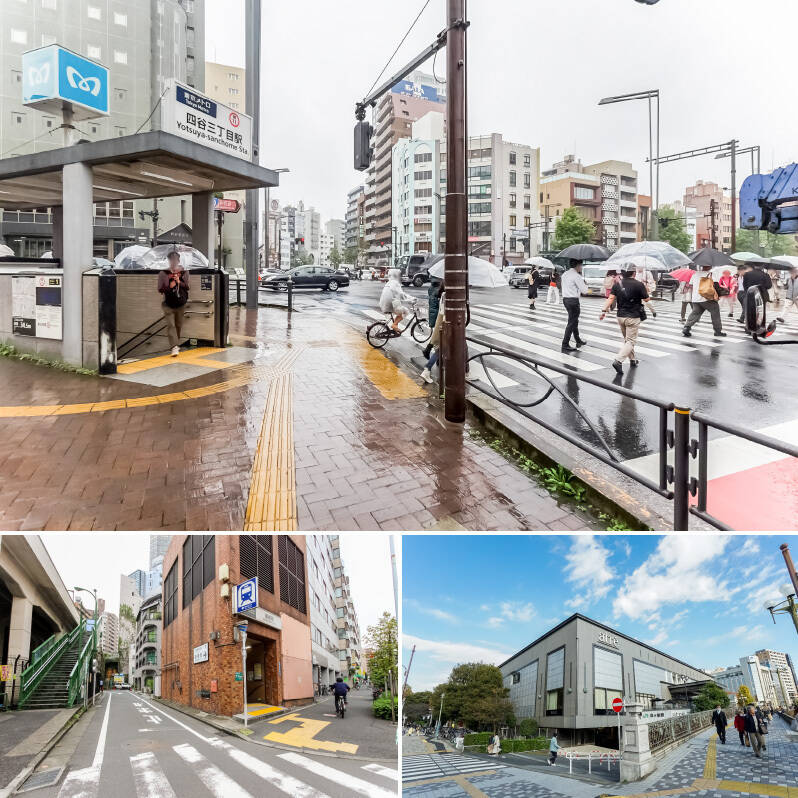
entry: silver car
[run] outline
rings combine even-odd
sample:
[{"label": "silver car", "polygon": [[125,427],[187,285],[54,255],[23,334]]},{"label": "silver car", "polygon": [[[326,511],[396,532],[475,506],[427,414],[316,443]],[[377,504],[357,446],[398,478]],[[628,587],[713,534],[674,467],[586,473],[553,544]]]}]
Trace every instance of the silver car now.
[{"label": "silver car", "polygon": [[595,295],[604,296],[605,291],[604,286],[604,280],[608,271],[612,269],[601,262],[594,263],[584,262],[582,270],[582,275],[588,287],[588,291],[589,295]]},{"label": "silver car", "polygon": [[528,286],[528,274],[532,268],[531,266],[515,266],[508,275],[508,282],[511,288],[518,288]]}]

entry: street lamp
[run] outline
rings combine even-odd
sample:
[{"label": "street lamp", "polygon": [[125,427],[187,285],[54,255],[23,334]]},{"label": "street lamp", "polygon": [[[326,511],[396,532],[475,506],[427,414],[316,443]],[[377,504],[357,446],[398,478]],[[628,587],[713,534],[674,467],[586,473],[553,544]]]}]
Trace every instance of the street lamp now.
[{"label": "street lamp", "polygon": [[775,614],[779,613],[790,614],[797,632],[798,632],[798,606],[796,603],[796,592],[794,588],[791,584],[785,584],[779,587],[780,593],[785,596],[785,599],[777,602],[776,600],[769,600],[765,602],[764,607],[771,615],[775,625],[776,621]]},{"label": "street lamp", "polygon": [[[85,592],[92,594],[94,599],[93,624],[92,634],[96,635],[97,613],[98,605],[96,589],[89,589],[75,586],[72,593]],[[92,656],[92,665],[91,670],[92,678],[94,681],[94,688],[92,702],[94,705],[94,695],[96,692],[96,674],[97,660]],[[86,694],[84,700],[84,706],[88,706],[88,682],[86,688]],[[87,683],[88,681],[89,672],[87,669]]]},{"label": "street lamp", "polygon": [[[646,99],[648,103],[649,129],[649,186],[651,195],[654,202],[653,231],[655,239],[658,235],[659,180],[660,125],[660,96],[659,89],[602,98],[599,102],[599,106],[637,100]],[[654,161],[653,146],[652,117],[652,99],[656,99],[657,107],[656,136],[656,161],[657,165],[656,182],[656,199],[654,194],[653,161]],[[658,0],[636,0],[651,5]]]},{"label": "street lamp", "polygon": [[439,737],[441,721],[442,709],[445,696],[445,693],[441,693],[441,701],[439,709],[439,716],[437,725],[436,730],[436,740]]}]

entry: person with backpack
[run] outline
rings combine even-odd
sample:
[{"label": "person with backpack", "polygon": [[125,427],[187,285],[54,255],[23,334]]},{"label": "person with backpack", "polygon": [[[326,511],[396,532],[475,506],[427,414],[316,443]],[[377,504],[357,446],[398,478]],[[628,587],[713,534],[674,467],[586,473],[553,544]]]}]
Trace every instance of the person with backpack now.
[{"label": "person with backpack", "polygon": [[168,254],[168,268],[160,272],[158,276],[158,290],[163,296],[162,309],[167,325],[167,333],[171,350],[171,356],[177,357],[179,353],[179,345],[185,310],[189,293],[189,280],[188,275],[180,260],[180,254],[174,250]]},{"label": "person with backpack", "polygon": [[690,283],[692,290],[690,302],[692,306],[691,312],[686,321],[682,331],[683,336],[691,338],[691,329],[699,320],[704,312],[708,312],[711,318],[715,337],[727,337],[722,328],[718,287],[713,280],[709,264],[699,266],[699,270],[692,277]]},{"label": "person with backpack", "polygon": [[[611,292],[599,316],[599,320],[603,321],[607,313],[617,301],[618,306],[616,316],[624,341],[612,364],[618,375],[623,373],[622,363],[628,356],[631,367],[636,367],[639,363],[635,356],[635,345],[641,324],[647,317],[642,302],[650,302],[648,291],[645,285],[635,277],[635,270],[627,270],[622,272],[622,279],[612,287]],[[656,312],[652,309],[652,314],[656,317]]]}]

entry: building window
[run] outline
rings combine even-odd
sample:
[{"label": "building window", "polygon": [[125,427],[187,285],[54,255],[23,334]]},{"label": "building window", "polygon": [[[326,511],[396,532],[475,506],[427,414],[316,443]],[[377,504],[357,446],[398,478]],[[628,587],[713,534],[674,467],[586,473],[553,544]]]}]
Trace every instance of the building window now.
[{"label": "building window", "polygon": [[509,164],[512,165],[516,165],[517,159],[517,154],[514,152],[510,152],[509,155]]},{"label": "building window", "polygon": [[126,65],[128,63],[128,59],[127,52],[123,51],[115,50],[114,53],[114,62],[120,64]]},{"label": "building window", "polygon": [[97,60],[101,59],[101,47],[94,45],[87,45],[87,55],[89,58]]},{"label": "building window", "polygon": [[491,202],[473,202],[469,204],[469,215],[491,214]]},{"label": "building window", "polygon": [[594,663],[593,667],[594,677],[594,715],[613,715],[612,703],[615,698],[622,698],[623,688],[622,659],[621,654],[594,646]]},{"label": "building window", "polygon": [[233,72],[229,72],[227,75],[228,79],[232,81],[238,81],[240,77],[238,73]]},{"label": "building window", "polygon": [[510,187],[515,187],[517,184],[517,176],[515,171],[510,171],[509,174],[509,183]]},{"label": "building window", "polygon": [[280,535],[278,539],[278,552],[280,573],[279,577],[280,585],[280,599],[302,613],[306,613],[305,592],[304,555],[287,535]]},{"label": "building window", "polygon": [[178,560],[176,558],[164,581],[164,618],[163,625],[165,629],[176,617],[177,613],[177,566]]},{"label": "building window", "polygon": [[472,237],[489,237],[491,234],[491,221],[468,221],[468,235]]},{"label": "building window", "polygon": [[113,17],[113,22],[115,25],[127,27],[127,19],[127,14],[116,12],[114,12]]},{"label": "building window", "polygon": [[183,545],[183,597],[182,604],[183,608],[187,607],[202,591],[213,580],[215,572],[215,539],[213,535],[188,535]]},{"label": "building window", "polygon": [[546,690],[546,715],[562,715],[564,710],[564,661],[565,647],[547,655]]},{"label": "building window", "polygon": [[582,186],[574,186],[574,198],[584,200],[595,200],[595,189],[593,188]]},{"label": "building window", "polygon": [[530,189],[531,185],[531,177],[529,173],[524,173],[524,188]]},{"label": "building window", "polygon": [[416,171],[414,175],[415,180],[428,180],[432,179],[432,171]]},{"label": "building window", "polygon": [[242,535],[239,538],[240,552],[240,574],[243,580],[257,577],[259,587],[274,594],[273,541],[272,536]]},{"label": "building window", "polygon": [[488,165],[484,166],[473,166],[468,168],[468,177],[476,179],[490,179],[492,175],[491,166]]},{"label": "building window", "polygon": [[229,94],[232,96],[238,96],[240,93],[239,89],[235,88],[229,88]]},{"label": "building window", "polygon": [[523,166],[529,168],[531,165],[531,157],[528,153],[524,155]]},{"label": "building window", "polygon": [[509,221],[510,227],[516,227],[517,221],[517,217],[514,213],[509,216]]},{"label": "building window", "polygon": [[524,226],[528,228],[531,224],[531,220],[530,216],[524,216]]},{"label": "building window", "polygon": [[24,122],[24,114],[19,112],[12,112],[12,120],[15,125],[22,125]]},{"label": "building window", "polygon": [[528,195],[524,195],[523,202],[523,208],[527,210],[531,208],[530,201],[530,195],[526,194]]},{"label": "building window", "polygon": [[427,163],[432,161],[432,152],[422,152],[420,153],[415,153],[414,158],[414,163]]},{"label": "building window", "polygon": [[89,19],[101,20],[101,8],[94,6],[87,6],[87,15]]},{"label": "building window", "polygon": [[235,102],[231,102],[230,105],[230,107],[237,110],[240,106],[239,107],[239,103]]},{"label": "building window", "polygon": [[509,207],[514,208],[516,207],[517,201],[517,195],[514,193],[510,193],[509,196]]},{"label": "building window", "polygon": [[22,45],[26,45],[28,41],[27,31],[18,29],[11,28],[10,33],[10,39],[12,43]]}]

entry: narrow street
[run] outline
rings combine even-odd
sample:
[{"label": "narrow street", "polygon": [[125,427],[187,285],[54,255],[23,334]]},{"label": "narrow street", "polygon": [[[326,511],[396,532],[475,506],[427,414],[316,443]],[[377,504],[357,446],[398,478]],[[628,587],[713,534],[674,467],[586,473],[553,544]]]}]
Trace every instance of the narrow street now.
[{"label": "narrow street", "polygon": [[67,734],[42,763],[33,776],[59,768],[64,770],[54,785],[36,791],[39,798],[99,798],[104,795],[125,798],[171,798],[178,796],[229,798],[282,794],[304,798],[346,798],[353,796],[384,798],[395,795],[398,772],[387,762],[319,755],[256,744],[219,734],[202,722],[172,710],[164,710],[155,702],[136,694],[118,691],[104,694],[99,702]]}]

